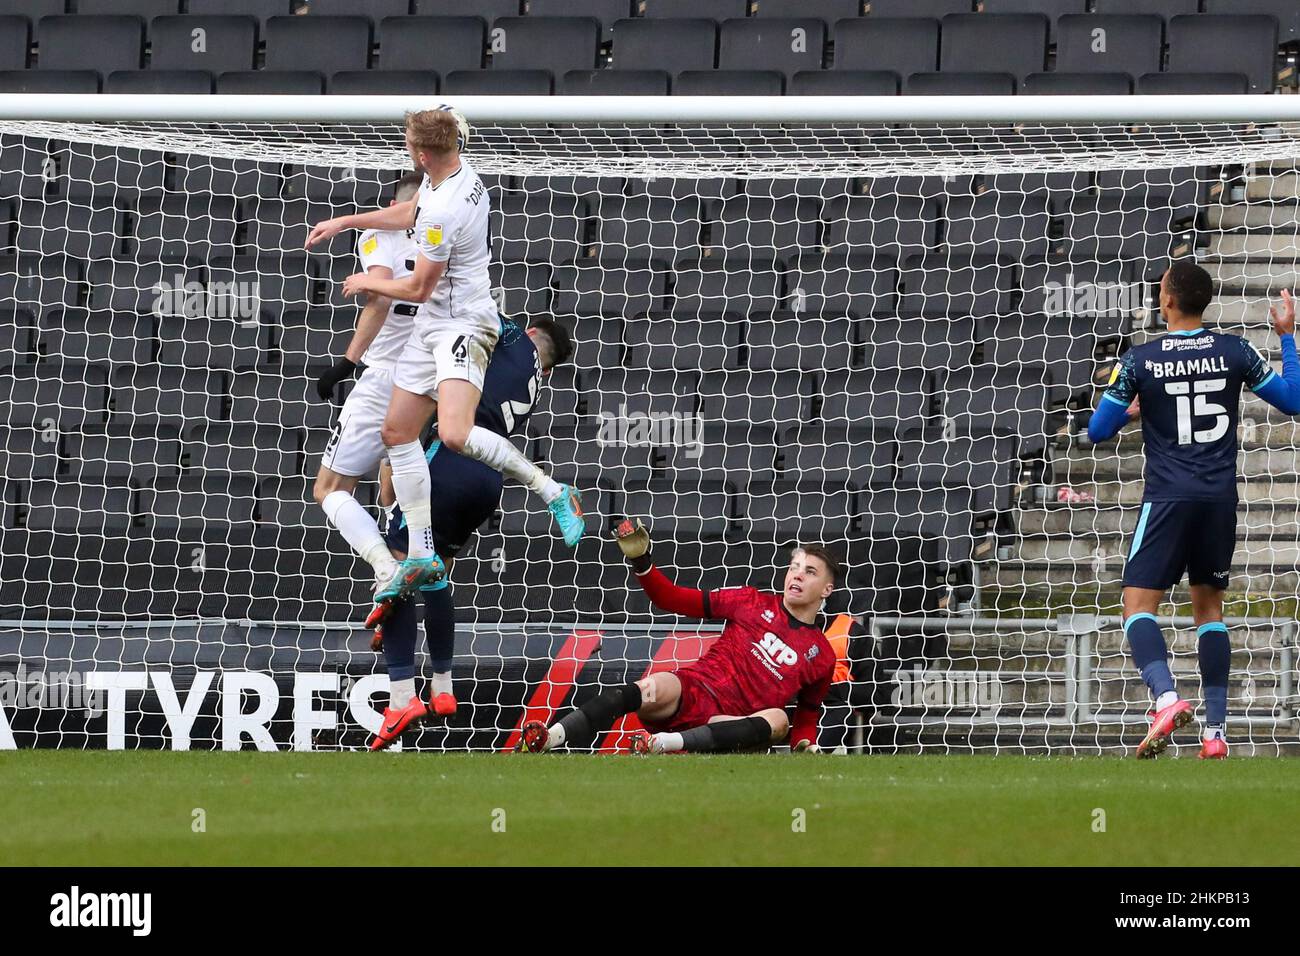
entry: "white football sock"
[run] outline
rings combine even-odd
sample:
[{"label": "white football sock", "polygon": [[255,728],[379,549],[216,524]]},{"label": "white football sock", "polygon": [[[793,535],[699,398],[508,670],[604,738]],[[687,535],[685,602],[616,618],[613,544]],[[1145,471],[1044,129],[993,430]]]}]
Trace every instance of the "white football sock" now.
[{"label": "white football sock", "polygon": [[1224,739],[1224,729],[1222,725],[1206,725],[1204,729],[1203,739],[1207,741],[1215,739]]},{"label": "white football sock", "polygon": [[1180,699],[1176,691],[1170,691],[1164,693],[1159,696],[1156,702],[1156,710],[1159,711],[1174,704]]},{"label": "white football sock", "polygon": [[684,743],[682,734],[669,732],[655,734],[651,738],[651,751],[655,753],[670,753],[684,750]]},{"label": "white football sock", "polygon": [[450,672],[443,673],[433,672],[431,680],[431,696],[435,696],[442,693],[453,694],[452,676]]},{"label": "white football sock", "polygon": [[390,708],[397,710],[406,707],[415,696],[415,683],[414,678],[404,680],[390,681]]},{"label": "white football sock", "polygon": [[464,448],[465,455],[476,460],[524,485],[539,495],[548,503],[563,495],[563,487],[548,477],[542,469],[532,462],[507,439],[481,426],[472,426]]},{"label": "white football sock", "polygon": [[342,535],[354,551],[374,568],[377,574],[391,570],[395,563],[390,551],[372,516],[348,491],[339,490],[331,493],[321,502],[321,506],[329,521]]},{"label": "white football sock", "polygon": [[431,523],[431,483],[424,451],[419,441],[411,441],[388,449],[389,460],[392,467],[392,482],[395,494],[406,521],[409,536],[408,555],[413,558],[428,557],[434,553]]},{"label": "white football sock", "polygon": [[566,737],[565,729],[562,724],[558,722],[548,727],[548,738],[544,750],[550,750],[561,746],[565,743]]}]

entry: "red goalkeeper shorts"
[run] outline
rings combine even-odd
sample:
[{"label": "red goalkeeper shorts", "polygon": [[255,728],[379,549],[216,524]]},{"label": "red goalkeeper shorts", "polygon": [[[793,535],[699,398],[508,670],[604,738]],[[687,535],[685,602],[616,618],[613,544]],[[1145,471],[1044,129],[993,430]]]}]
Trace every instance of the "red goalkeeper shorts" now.
[{"label": "red goalkeeper shorts", "polygon": [[725,714],[716,699],[703,682],[687,669],[675,672],[681,686],[681,693],[677,710],[673,716],[662,722],[642,721],[646,728],[652,733],[669,732],[679,732],[706,724],[714,717]]}]

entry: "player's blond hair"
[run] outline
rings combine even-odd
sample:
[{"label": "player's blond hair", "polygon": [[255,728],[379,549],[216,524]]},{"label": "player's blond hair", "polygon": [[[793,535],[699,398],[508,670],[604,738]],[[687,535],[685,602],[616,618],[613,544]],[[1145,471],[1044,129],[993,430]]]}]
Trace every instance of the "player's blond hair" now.
[{"label": "player's blond hair", "polygon": [[436,155],[455,154],[458,149],[459,130],[455,116],[448,110],[425,110],[408,112],[405,117],[405,127],[412,143],[418,150],[430,152]]}]

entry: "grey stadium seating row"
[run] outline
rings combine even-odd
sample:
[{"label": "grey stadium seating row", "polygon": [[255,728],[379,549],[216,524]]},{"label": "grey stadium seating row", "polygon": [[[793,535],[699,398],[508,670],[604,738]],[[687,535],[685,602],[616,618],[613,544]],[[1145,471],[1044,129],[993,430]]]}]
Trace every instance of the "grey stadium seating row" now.
[{"label": "grey stadium seating row", "polygon": [[1107,0],[984,0],[980,3],[879,0],[864,14],[856,0],[728,0],[709,6],[674,0],[567,0],[418,2],[190,0],[183,11],[173,0],[78,3],[76,15],[65,13],[63,2],[0,2],[0,91],[300,93],[436,93],[814,94],[1146,92],[1271,92],[1279,80],[1294,84],[1293,70],[1277,71],[1279,46],[1300,41],[1300,13],[1290,0],[1165,0],[1124,4]]}]

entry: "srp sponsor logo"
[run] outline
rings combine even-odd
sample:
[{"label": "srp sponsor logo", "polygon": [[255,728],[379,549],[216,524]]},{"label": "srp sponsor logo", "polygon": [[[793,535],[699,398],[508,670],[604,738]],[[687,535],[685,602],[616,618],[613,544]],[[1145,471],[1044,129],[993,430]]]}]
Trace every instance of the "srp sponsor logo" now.
[{"label": "srp sponsor logo", "polygon": [[799,655],[775,634],[769,631],[764,633],[760,639],[754,643],[753,649],[755,654],[764,665],[780,678],[780,668],[795,666],[799,660]]}]

